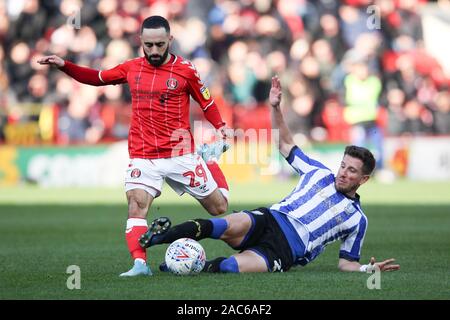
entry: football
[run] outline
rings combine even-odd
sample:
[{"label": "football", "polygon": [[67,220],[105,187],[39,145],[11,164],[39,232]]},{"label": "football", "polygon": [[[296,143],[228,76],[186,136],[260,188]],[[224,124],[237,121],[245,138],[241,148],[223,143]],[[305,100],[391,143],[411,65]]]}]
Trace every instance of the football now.
[{"label": "football", "polygon": [[170,244],[166,251],[165,258],[166,265],[170,272],[179,275],[192,275],[200,273],[204,266],[206,261],[206,255],[204,249],[199,242],[189,238],[183,238],[177,240]]}]

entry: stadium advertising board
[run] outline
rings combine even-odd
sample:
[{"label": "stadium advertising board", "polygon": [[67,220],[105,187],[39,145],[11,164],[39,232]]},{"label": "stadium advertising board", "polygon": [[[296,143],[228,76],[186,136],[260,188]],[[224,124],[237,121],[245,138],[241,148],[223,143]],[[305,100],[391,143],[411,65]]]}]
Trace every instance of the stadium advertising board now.
[{"label": "stadium advertising board", "polygon": [[428,181],[446,181],[450,180],[450,137],[403,137],[401,138],[386,138],[384,144],[384,150],[386,166],[395,172],[397,176],[406,177],[413,180]]}]

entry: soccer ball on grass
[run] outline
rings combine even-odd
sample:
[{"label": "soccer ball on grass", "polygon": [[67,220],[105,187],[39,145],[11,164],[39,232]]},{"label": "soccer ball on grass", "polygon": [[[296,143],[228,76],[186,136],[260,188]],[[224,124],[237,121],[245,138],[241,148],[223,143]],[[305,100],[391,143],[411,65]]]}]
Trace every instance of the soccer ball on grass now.
[{"label": "soccer ball on grass", "polygon": [[173,273],[179,275],[191,275],[200,273],[203,268],[205,264],[206,259],[206,255],[204,250],[200,243],[192,239],[188,238],[183,238],[175,241],[168,246],[165,256],[165,260],[168,270]]}]

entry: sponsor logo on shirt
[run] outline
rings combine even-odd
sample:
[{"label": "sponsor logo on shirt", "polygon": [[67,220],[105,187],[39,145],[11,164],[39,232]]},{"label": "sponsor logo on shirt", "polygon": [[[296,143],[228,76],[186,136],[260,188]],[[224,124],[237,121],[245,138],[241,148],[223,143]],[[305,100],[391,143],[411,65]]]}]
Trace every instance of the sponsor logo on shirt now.
[{"label": "sponsor logo on shirt", "polygon": [[204,87],[201,87],[200,91],[202,95],[205,100],[209,100],[211,96],[210,95],[209,91],[207,87],[203,86]]},{"label": "sponsor logo on shirt", "polygon": [[166,82],[167,88],[171,90],[173,90],[177,88],[178,86],[178,81],[174,78],[169,78]]},{"label": "sponsor logo on shirt", "polygon": [[172,97],[176,97],[177,93],[174,91],[168,91],[161,94],[161,91],[156,91],[131,89],[131,91],[132,99],[137,100],[149,100],[153,99],[164,100],[160,102],[163,103]]},{"label": "sponsor logo on shirt", "polygon": [[356,210],[356,208],[352,205],[354,204],[350,203],[344,208],[346,209],[344,209],[347,214],[353,214]]}]

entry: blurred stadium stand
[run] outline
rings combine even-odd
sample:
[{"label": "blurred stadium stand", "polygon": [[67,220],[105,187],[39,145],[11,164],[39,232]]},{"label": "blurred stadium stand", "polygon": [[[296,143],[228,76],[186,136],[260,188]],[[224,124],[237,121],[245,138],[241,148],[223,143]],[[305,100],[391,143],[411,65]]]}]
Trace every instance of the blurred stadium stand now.
[{"label": "blurred stadium stand", "polygon": [[[142,20],[155,13],[169,18],[175,40],[171,50],[193,61],[216,100],[223,116],[231,128],[242,129],[255,128],[270,129],[270,115],[266,104],[271,76],[278,73],[285,88],[283,110],[297,143],[346,143],[354,141],[355,125],[374,126],[385,136],[423,136],[450,135],[450,42],[450,4],[448,0],[431,1],[421,0],[348,0],[344,1],[310,0],[172,0],[168,1],[106,0],[7,0],[0,3],[0,145],[63,145],[107,143],[126,139],[131,112],[130,96],[127,85],[97,88],[79,84],[61,72],[35,63],[41,55],[56,54],[81,65],[101,69],[110,68],[128,59],[142,55],[139,39],[139,28]],[[372,116],[360,118],[351,112],[352,103],[363,98],[370,106],[363,112]],[[192,120],[204,121],[200,109],[193,107]],[[360,92],[371,92],[362,98]]]},{"label": "blurred stadium stand", "polygon": [[[169,18],[175,39],[171,51],[192,60],[210,89],[228,125],[245,133],[247,129],[270,129],[271,121],[267,101],[271,75],[279,74],[284,88],[283,112],[297,144],[306,147],[346,143],[367,144],[375,151],[380,169],[387,165],[398,176],[418,177],[422,171],[435,172],[422,178],[445,179],[450,173],[450,92],[450,42],[450,0],[349,0],[343,1],[321,0],[316,1],[298,0],[172,0],[168,1],[106,0],[7,0],[0,3],[0,182],[41,181],[33,176],[58,177],[79,162],[77,156],[54,170],[56,159],[39,157],[40,153],[50,155],[55,153],[53,146],[69,146],[102,145],[127,139],[131,113],[130,95],[127,86],[92,87],[78,83],[57,70],[37,65],[36,60],[43,55],[55,54],[79,64],[99,69],[110,68],[128,59],[142,55],[139,38],[140,23],[148,16],[157,14]],[[203,125],[193,129],[197,142],[205,137],[203,126],[209,127],[199,108],[192,107],[192,122]],[[434,150],[434,157],[428,158],[428,168],[422,168],[423,158],[413,162],[426,146]],[[235,166],[232,176],[244,176],[250,167]],[[256,134],[257,139],[270,140],[270,130],[268,135]],[[338,153],[326,156],[335,163]],[[32,147],[46,146],[46,150]]]}]

